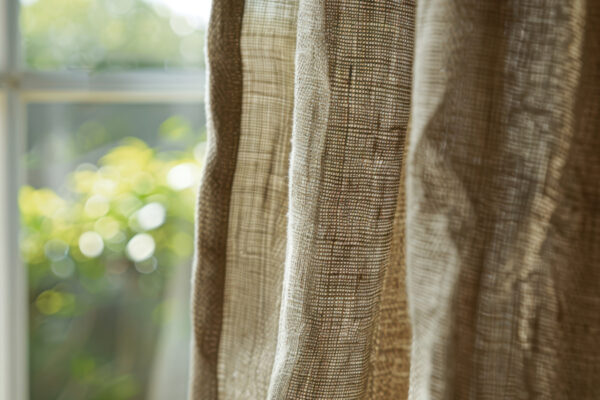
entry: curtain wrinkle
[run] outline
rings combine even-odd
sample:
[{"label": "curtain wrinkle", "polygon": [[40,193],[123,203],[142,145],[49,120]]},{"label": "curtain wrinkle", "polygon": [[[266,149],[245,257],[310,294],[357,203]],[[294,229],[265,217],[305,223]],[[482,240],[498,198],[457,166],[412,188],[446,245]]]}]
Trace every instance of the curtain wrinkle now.
[{"label": "curtain wrinkle", "polygon": [[[598,103],[598,8],[582,1],[542,0],[498,2],[427,0],[419,2],[414,83],[413,88],[414,104],[407,180],[407,281],[413,329],[410,399],[481,398],[598,398],[598,382],[599,344],[582,326],[595,332],[600,328],[597,305],[600,290],[598,250],[577,249],[585,243],[597,243],[600,231],[578,217],[596,221],[599,191],[588,187],[598,167],[599,140],[576,124],[598,127],[599,111],[581,112],[579,99],[587,92],[590,106]],[[589,283],[569,286],[569,281],[587,275]],[[586,308],[573,307],[577,301]]]},{"label": "curtain wrinkle", "polygon": [[[390,260],[391,244],[399,190],[403,150],[410,106],[413,4],[409,2],[386,1],[367,3],[360,1],[328,1],[305,0],[300,3],[298,53],[296,76],[296,100],[291,162],[288,244],[277,364],[272,377],[269,399],[365,398],[370,373],[377,374],[377,368],[389,368],[384,360],[370,364],[384,279]],[[314,100],[324,98],[329,107],[315,116]],[[380,337],[379,356],[385,357],[384,338]],[[327,84],[312,80],[315,75],[321,77]],[[402,349],[391,348],[390,354],[402,353]],[[378,389],[380,375],[375,375]],[[299,39],[303,35],[309,36],[308,40]]]},{"label": "curtain wrinkle", "polygon": [[220,0],[213,3],[207,38],[208,81],[207,112],[207,128],[208,134],[207,153],[200,186],[196,219],[196,249],[192,282],[192,319],[194,339],[192,344],[190,397],[194,399],[213,400],[218,399],[218,380],[217,375],[218,351],[221,334],[226,266],[226,253],[231,190],[236,164],[240,132],[242,105],[242,68],[240,42],[244,0]]},{"label": "curtain wrinkle", "polygon": [[[379,309],[373,337],[373,346],[370,357],[370,367],[367,385],[366,399],[406,399],[408,395],[410,362],[411,330],[408,313],[405,276],[406,272],[405,257],[405,192],[401,189],[398,194],[398,198],[394,221],[390,257],[385,273],[382,290],[379,302]],[[405,186],[405,178],[406,157],[402,158],[400,188]],[[404,146],[408,148],[408,134]],[[410,122],[406,131],[410,131]]]},{"label": "curtain wrinkle", "polygon": [[[290,177],[286,256],[294,252],[309,254],[311,250],[305,241],[294,242],[290,237],[290,232],[297,232],[308,238],[315,236],[317,225],[295,217],[296,203],[310,207],[316,205],[301,197],[310,183],[318,180],[322,172],[321,161],[330,102],[330,86],[326,53],[323,7],[312,7],[311,0],[299,0],[297,33],[293,131],[289,173]],[[291,374],[296,361],[295,356],[300,353],[300,333],[304,333],[309,326],[304,322],[296,322],[289,306],[294,302],[298,307],[304,304],[303,292],[297,291],[295,299],[287,289],[296,286],[306,287],[306,279],[297,280],[292,270],[285,265],[281,297],[281,305],[276,352],[267,399],[277,399],[286,395],[290,385]],[[297,140],[297,135],[293,133],[302,128],[307,134],[307,142]],[[304,158],[298,159],[297,153],[303,154]],[[311,215],[317,218],[316,211],[312,210]]]},{"label": "curtain wrinkle", "polygon": [[600,4],[591,0],[510,0],[501,2],[469,0],[245,0],[215,0],[208,38],[209,90],[209,150],[199,198],[194,290],[194,337],[191,399],[408,399],[412,400],[536,398],[600,399],[600,27]]}]

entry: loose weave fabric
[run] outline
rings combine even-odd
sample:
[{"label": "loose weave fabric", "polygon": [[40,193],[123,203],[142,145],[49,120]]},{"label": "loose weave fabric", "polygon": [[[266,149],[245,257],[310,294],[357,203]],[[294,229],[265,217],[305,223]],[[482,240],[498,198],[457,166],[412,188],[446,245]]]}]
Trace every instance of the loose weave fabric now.
[{"label": "loose weave fabric", "polygon": [[242,0],[220,0],[213,3],[207,41],[208,69],[209,75],[207,111],[208,119],[208,137],[207,152],[198,201],[196,236],[196,250],[194,264],[192,306],[193,334],[190,396],[194,399],[216,399],[218,394],[218,381],[217,376],[218,354],[223,318],[226,255],[231,192],[237,158],[241,125],[243,85],[240,42],[244,5]]},{"label": "loose weave fabric", "polygon": [[243,93],[240,140],[231,194],[227,243],[223,322],[219,353],[219,399],[266,399],[275,354],[286,245],[289,152],[292,131],[297,5],[297,0],[266,1],[262,0],[246,0],[242,27],[241,48],[243,71]]},{"label": "loose weave fabric", "polygon": [[413,330],[410,387],[410,399],[600,399],[600,3],[594,1],[536,0],[519,1],[419,0],[417,21],[412,120],[407,177],[407,284]]},{"label": "loose weave fabric", "polygon": [[381,0],[214,0],[208,38],[209,92],[208,156],[200,190],[194,282],[194,333],[191,400],[282,399],[600,399],[600,41],[600,4],[592,0]]},{"label": "loose weave fabric", "polygon": [[365,398],[369,375],[387,363],[370,364],[372,351],[385,351],[382,337],[376,350],[373,343],[385,274],[390,264],[392,236],[400,183],[403,150],[410,106],[413,3],[394,1],[365,2],[360,0],[330,1],[309,0],[300,2],[298,29],[295,110],[291,159],[288,240],[280,327],[275,365],[268,399]]}]

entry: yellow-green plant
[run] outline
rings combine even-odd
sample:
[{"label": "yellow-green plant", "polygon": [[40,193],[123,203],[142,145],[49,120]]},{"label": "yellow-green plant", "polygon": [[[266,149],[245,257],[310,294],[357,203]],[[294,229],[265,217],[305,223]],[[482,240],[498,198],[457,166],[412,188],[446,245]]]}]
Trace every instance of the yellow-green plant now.
[{"label": "yellow-green plant", "polygon": [[29,274],[30,320],[30,361],[33,398],[90,399],[123,399],[142,398],[158,327],[165,321],[163,294],[168,279],[176,269],[188,267],[193,247],[193,218],[196,186],[200,171],[199,152],[157,152],[138,139],[128,139],[102,157],[97,164],[83,164],[70,174],[63,190],[37,189],[27,186],[20,189],[19,200],[22,223],[21,253]]}]

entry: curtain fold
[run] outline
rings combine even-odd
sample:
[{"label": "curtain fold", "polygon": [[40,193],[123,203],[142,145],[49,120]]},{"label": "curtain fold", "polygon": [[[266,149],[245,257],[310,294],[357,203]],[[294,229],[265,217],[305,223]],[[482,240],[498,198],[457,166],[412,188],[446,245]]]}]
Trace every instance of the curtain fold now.
[{"label": "curtain fold", "polygon": [[593,1],[534,0],[501,2],[420,0],[418,12],[414,74],[412,123],[407,178],[407,284],[413,325],[411,399],[466,398],[599,398],[600,392],[600,242],[598,173],[600,166],[600,81],[599,77],[600,7]]},{"label": "curtain fold", "polygon": [[[379,386],[378,368],[386,368],[385,353],[403,356],[402,349],[387,348],[386,337],[376,331],[385,273],[389,266],[410,102],[411,69],[414,4],[408,1],[303,0],[299,6],[295,107],[291,157],[288,241],[277,353],[269,394],[269,399],[365,398],[369,375],[375,374],[375,387]],[[375,363],[370,363],[373,351],[382,353],[375,356]],[[375,350],[373,338],[377,332],[379,341]],[[399,236],[394,246],[403,246]]]},{"label": "curtain fold", "polygon": [[219,399],[265,399],[267,394],[276,347],[286,243],[289,156],[292,131],[297,4],[297,0],[246,0],[245,4],[240,45],[243,70],[243,86],[241,128],[235,173],[232,184],[226,254],[225,274],[224,311],[218,361]]},{"label": "curtain fold", "polygon": [[213,3],[207,38],[208,77],[207,104],[207,152],[200,187],[196,219],[196,248],[192,281],[192,315],[193,335],[190,384],[190,392],[193,399],[216,399],[218,395],[218,354],[222,326],[230,204],[233,179],[236,167],[241,125],[243,86],[243,77],[240,42],[244,7],[244,2],[239,0],[220,0]]},{"label": "curtain fold", "polygon": [[467,0],[214,0],[208,36],[208,153],[199,194],[193,304],[194,332],[191,399],[479,399],[528,398],[589,399],[600,397],[600,109],[600,5],[591,0],[511,0],[502,2]]}]

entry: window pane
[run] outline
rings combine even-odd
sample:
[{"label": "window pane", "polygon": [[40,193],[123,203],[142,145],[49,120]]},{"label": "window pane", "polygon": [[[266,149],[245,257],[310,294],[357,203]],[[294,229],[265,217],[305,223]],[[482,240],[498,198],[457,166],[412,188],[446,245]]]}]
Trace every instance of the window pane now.
[{"label": "window pane", "polygon": [[32,104],[28,105],[28,147],[26,157],[28,185],[21,188],[19,195],[22,225],[21,254],[28,269],[30,309],[29,313],[30,389],[32,400],[125,399],[146,399],[185,398],[189,344],[189,277],[193,244],[193,218],[196,187],[204,150],[204,117],[202,104],[62,104]]},{"label": "window pane", "polygon": [[208,15],[209,0],[190,1],[186,0],[21,0],[21,25],[26,67],[38,70],[60,70],[69,69],[102,70],[187,68],[201,68],[204,60],[203,51],[204,26]]}]

